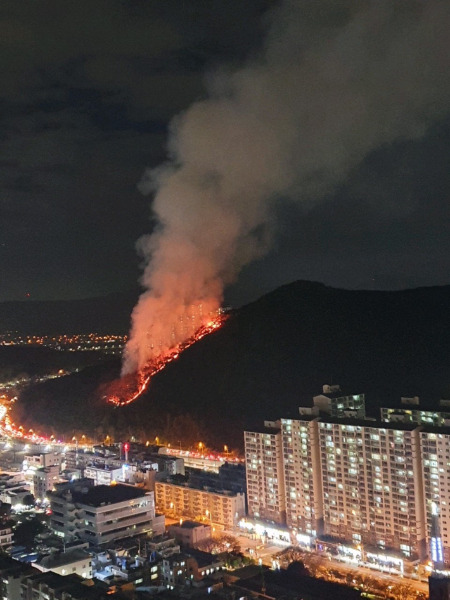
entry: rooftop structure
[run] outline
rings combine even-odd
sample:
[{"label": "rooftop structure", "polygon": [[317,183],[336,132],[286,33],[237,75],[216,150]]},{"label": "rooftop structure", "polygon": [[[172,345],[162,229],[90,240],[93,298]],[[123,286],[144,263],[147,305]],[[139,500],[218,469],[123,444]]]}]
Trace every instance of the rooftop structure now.
[{"label": "rooftop structure", "polygon": [[344,395],[339,385],[323,385],[323,393],[317,396],[313,397],[313,404],[316,414],[328,414],[333,417],[350,417],[365,418],[365,394]]},{"label": "rooftop structure", "polygon": [[411,398],[402,397],[400,403],[396,403],[396,406],[384,407],[380,408],[381,420],[385,422],[405,422],[435,426],[450,426],[450,401],[441,399],[438,406],[421,406],[419,397],[416,396]]}]

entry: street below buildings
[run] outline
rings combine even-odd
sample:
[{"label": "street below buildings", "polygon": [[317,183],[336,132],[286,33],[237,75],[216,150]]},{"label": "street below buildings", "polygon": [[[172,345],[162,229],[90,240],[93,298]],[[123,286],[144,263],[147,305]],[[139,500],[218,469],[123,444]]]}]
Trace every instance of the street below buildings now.
[{"label": "street below buildings", "polygon": [[[410,587],[416,595],[422,594],[428,597],[428,582],[414,577],[402,576],[361,565],[347,563],[327,556],[311,552],[301,551],[298,555],[298,560],[302,560],[314,576],[333,581],[357,586],[358,582],[364,580],[369,587],[372,580],[377,583],[373,590],[375,592],[375,587],[386,589],[393,589],[397,586]],[[228,532],[236,536],[243,554],[271,568],[285,567],[287,563],[282,558],[283,551],[287,550],[287,545],[277,545],[273,543],[264,543],[259,539],[255,539],[249,536]],[[350,577],[353,573],[354,577]]]}]

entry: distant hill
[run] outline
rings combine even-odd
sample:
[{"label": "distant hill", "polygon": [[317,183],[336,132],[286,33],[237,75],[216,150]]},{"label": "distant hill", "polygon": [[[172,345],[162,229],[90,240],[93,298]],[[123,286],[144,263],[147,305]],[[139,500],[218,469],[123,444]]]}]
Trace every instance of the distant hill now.
[{"label": "distant hill", "polygon": [[35,387],[21,397],[22,418],[47,428],[54,427],[58,432],[91,427],[101,436],[113,428],[121,430],[121,435],[167,435],[174,442],[201,434],[209,442],[242,444],[242,428],[246,422],[296,414],[298,405],[309,401],[325,383],[339,383],[347,393],[365,392],[368,404],[374,407],[401,396],[420,395],[426,402],[450,393],[450,286],[390,292],[336,290],[321,284],[298,281],[280,288],[256,301],[233,312],[223,327],[190,348],[156,377],[147,393],[129,407],[112,409],[96,394],[99,384],[118,375],[119,362],[91,367],[78,374]]},{"label": "distant hill", "polygon": [[86,333],[90,332],[124,334],[128,332],[130,324],[130,316],[139,294],[139,290],[133,290],[127,293],[116,293],[104,297],[65,301],[26,301],[4,302],[0,303],[0,334],[10,331],[16,331],[23,334],[36,335],[50,335],[64,333]]}]

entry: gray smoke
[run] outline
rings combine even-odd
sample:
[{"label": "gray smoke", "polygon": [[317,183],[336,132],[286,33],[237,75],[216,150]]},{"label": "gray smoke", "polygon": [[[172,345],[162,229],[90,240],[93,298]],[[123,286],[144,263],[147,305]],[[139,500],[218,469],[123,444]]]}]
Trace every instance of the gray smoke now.
[{"label": "gray smoke", "polygon": [[270,249],[274,203],[288,200],[307,207],[335,188],[371,151],[394,141],[422,137],[430,125],[448,113],[450,95],[449,54],[450,6],[443,2],[388,1],[318,2],[313,0],[284,2],[272,15],[273,21],[262,56],[235,72],[221,72],[211,78],[208,98],[193,105],[173,121],[169,143],[169,162],[156,170],[148,170],[141,183],[142,192],[155,194],[152,207],[159,223],[156,233],[139,240],[146,264],[142,281],[147,290],[140,298],[132,316],[132,328],[124,357],[123,373],[132,372],[187,337],[220,306],[225,285],[232,282],[241,268]]}]

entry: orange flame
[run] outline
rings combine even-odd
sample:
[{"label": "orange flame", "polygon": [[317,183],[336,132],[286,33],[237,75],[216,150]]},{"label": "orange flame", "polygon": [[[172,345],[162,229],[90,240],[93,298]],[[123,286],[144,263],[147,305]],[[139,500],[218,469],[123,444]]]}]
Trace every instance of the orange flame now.
[{"label": "orange flame", "polygon": [[129,390],[130,384],[130,380],[122,381],[120,392],[112,394],[106,398],[108,402],[113,404],[118,407],[130,404],[142,395],[148,387],[153,376],[163,370],[169,363],[178,358],[179,354],[206,336],[212,333],[222,326],[226,319],[225,314],[219,314],[213,318],[206,324],[199,328],[193,336],[181,343],[175,346],[170,352],[159,356],[150,361],[146,368],[134,374],[133,391]]}]

